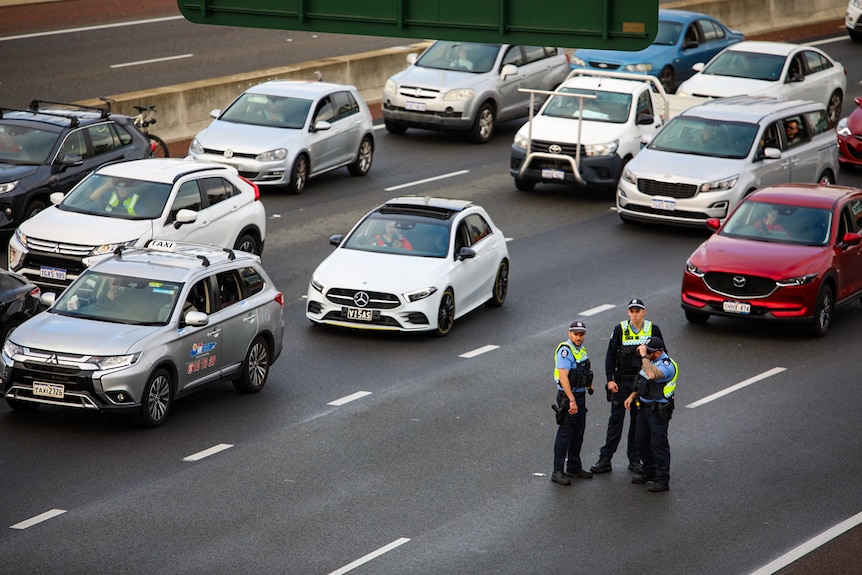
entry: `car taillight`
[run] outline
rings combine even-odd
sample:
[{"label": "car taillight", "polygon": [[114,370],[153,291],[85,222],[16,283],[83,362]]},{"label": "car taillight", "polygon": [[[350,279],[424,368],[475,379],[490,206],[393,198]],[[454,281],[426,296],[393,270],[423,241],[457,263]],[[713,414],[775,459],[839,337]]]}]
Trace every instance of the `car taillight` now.
[{"label": "car taillight", "polygon": [[41,289],[38,287],[34,287],[31,291],[29,295],[35,299],[39,299],[41,295]]},{"label": "car taillight", "polygon": [[240,176],[241,179],[246,182],[253,187],[254,191],[254,199],[255,201],[259,201],[260,197],[260,192],[259,188],[257,184],[242,176]]},{"label": "car taillight", "polygon": [[278,291],[274,299],[282,308],[284,304],[284,298],[282,293]]}]

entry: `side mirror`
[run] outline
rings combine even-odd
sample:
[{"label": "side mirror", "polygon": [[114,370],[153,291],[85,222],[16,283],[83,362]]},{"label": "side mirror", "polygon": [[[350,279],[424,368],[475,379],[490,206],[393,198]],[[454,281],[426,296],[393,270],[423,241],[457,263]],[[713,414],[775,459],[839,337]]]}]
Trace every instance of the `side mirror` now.
[{"label": "side mirror", "polygon": [[54,205],[58,204],[62,201],[65,196],[66,195],[62,192],[54,192],[49,195],[50,200]]},{"label": "side mirror", "polygon": [[73,166],[79,166],[83,164],[83,160],[82,156],[75,154],[65,154],[55,165],[58,171],[63,171],[67,168]]},{"label": "side mirror", "polygon": [[705,63],[703,62],[698,62],[692,66],[692,70],[696,72],[700,72],[705,67]]},{"label": "side mirror", "polygon": [[456,259],[459,260],[463,260],[475,258],[477,254],[476,253],[475,249],[468,247],[462,247],[460,250],[458,255]]},{"label": "side mirror", "polygon": [[509,76],[516,75],[518,72],[518,67],[513,64],[507,64],[502,67],[500,75],[501,80],[503,80]]},{"label": "side mirror", "polygon": [[344,235],[339,234],[330,236],[329,241],[330,245],[332,245],[338,247],[344,239]]},{"label": "side mirror", "polygon": [[216,119],[220,116],[221,112],[221,110],[219,109],[212,109],[209,114],[212,118]]},{"label": "side mirror", "polygon": [[184,224],[191,223],[195,222],[197,218],[198,212],[193,210],[183,208],[185,209],[181,209],[177,212],[175,220],[173,224],[176,230]]},{"label": "side mirror", "polygon": [[321,131],[325,131],[331,129],[332,125],[327,121],[320,120],[316,122],[313,126],[311,130],[313,132]]},{"label": "side mirror", "polygon": [[412,53],[407,54],[406,59],[408,63],[412,65],[413,64],[418,60],[418,53],[414,53],[410,52]]},{"label": "side mirror", "polygon": [[42,292],[40,296],[39,300],[42,305],[46,307],[51,307],[54,303],[56,299],[56,293],[52,292]]},{"label": "side mirror", "polygon": [[637,116],[636,121],[636,125],[650,125],[654,123],[654,117],[652,114],[642,113]]},{"label": "side mirror", "polygon": [[848,247],[858,245],[862,242],[862,236],[856,233],[851,233],[847,232],[842,239],[842,243],[844,247]]},{"label": "side mirror", "polygon": [[186,313],[183,324],[188,326],[199,327],[206,326],[208,323],[208,315],[205,313],[197,311],[190,311]]}]

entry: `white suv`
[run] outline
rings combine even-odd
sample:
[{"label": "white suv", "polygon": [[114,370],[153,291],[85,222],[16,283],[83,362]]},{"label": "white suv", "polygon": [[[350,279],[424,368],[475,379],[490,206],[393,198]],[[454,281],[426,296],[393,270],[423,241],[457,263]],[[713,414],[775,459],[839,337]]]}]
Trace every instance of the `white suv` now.
[{"label": "white suv", "polygon": [[86,267],[85,258],[115,251],[118,247],[140,246],[152,238],[208,244],[261,254],[264,248],[266,215],[257,186],[238,175],[233,167],[179,159],[146,159],[104,166],[87,176],[64,197],[60,192],[51,195],[51,199],[55,204],[22,223],[8,242],[8,269],[18,272],[43,288],[68,286]]},{"label": "white suv", "polygon": [[850,0],[847,7],[845,20],[845,24],[849,37],[855,41],[862,41],[862,0]]}]

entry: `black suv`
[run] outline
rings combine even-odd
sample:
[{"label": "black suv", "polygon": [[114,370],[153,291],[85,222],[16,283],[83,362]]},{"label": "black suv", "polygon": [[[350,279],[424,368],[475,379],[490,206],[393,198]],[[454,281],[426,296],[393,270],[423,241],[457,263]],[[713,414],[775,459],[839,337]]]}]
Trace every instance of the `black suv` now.
[{"label": "black suv", "polygon": [[67,192],[86,175],[106,163],[151,157],[152,149],[148,137],[137,129],[131,117],[111,113],[107,108],[92,107],[34,100],[27,110],[0,108],[0,232],[11,232],[23,221],[50,204],[49,195],[54,192]]}]

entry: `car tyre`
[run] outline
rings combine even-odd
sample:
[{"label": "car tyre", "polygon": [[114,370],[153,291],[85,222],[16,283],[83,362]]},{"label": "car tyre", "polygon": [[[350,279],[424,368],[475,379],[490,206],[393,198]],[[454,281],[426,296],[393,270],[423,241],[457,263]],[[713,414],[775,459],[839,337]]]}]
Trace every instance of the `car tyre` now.
[{"label": "car tyre", "polygon": [[832,127],[836,126],[840,118],[843,100],[843,95],[841,90],[835,90],[831,95],[828,101],[827,108],[827,113]]},{"label": "car tyre", "polygon": [[257,336],[250,346],[243,364],[241,377],[233,382],[235,389],[242,393],[257,393],[263,388],[267,381],[271,360],[269,346],[266,341],[262,336]]},{"label": "car tyre", "polygon": [[815,337],[823,337],[827,332],[831,324],[834,312],[834,299],[832,287],[824,283],[818,292],[817,298],[815,303],[811,334]]},{"label": "car tyre", "polygon": [[477,143],[487,143],[493,135],[495,124],[495,113],[491,104],[486,102],[481,105],[479,109],[474,123],[470,131],[470,138]]},{"label": "car tyre", "polygon": [[531,181],[524,180],[520,178],[515,177],[514,181],[516,189],[520,191],[533,191],[535,187],[535,182]]},{"label": "car tyre", "polygon": [[25,211],[25,219],[29,219],[46,208],[46,204],[44,202],[37,200],[30,202],[27,207]]},{"label": "car tyre", "polygon": [[407,127],[404,123],[392,120],[384,120],[384,124],[385,128],[389,133],[397,135],[402,135],[407,131]]},{"label": "car tyre", "polygon": [[499,307],[503,305],[506,299],[508,289],[509,267],[509,263],[507,259],[503,259],[499,265],[492,292],[492,296],[488,302],[487,302],[490,307]]},{"label": "car tyre", "polygon": [[665,91],[670,94],[674,92],[675,74],[673,68],[669,66],[665,66],[661,71],[659,75],[659,79]]},{"label": "car tyre", "polygon": [[454,293],[451,288],[447,288],[442,295],[438,309],[435,328],[434,335],[439,337],[443,337],[449,334],[453,327],[455,315],[455,304]]},{"label": "car tyre", "polygon": [[374,149],[374,145],[372,140],[369,136],[365,136],[360,143],[355,162],[348,165],[348,171],[353,176],[365,176],[370,170],[372,163]]},{"label": "car tyre", "polygon": [[685,309],[684,311],[686,319],[689,323],[698,324],[704,324],[708,321],[710,314],[693,310]]},{"label": "car tyre", "polygon": [[862,32],[858,32],[854,30],[848,30],[848,35],[850,39],[856,42],[862,42]]},{"label": "car tyre", "polygon": [[825,186],[835,185],[836,180],[835,177],[830,170],[826,170],[820,177],[818,181],[820,185]]},{"label": "car tyre", "polygon": [[257,255],[261,255],[261,252],[259,242],[250,234],[244,232],[236,241],[234,245],[234,249],[237,250],[252,253]]},{"label": "car tyre", "polygon": [[141,426],[150,428],[159,426],[165,421],[169,413],[173,401],[171,378],[167,371],[163,369],[159,369],[152,374],[145,387],[141,402],[141,406],[138,418],[138,422]]},{"label": "car tyre", "polygon": [[307,182],[309,170],[308,157],[304,154],[300,154],[294,162],[291,174],[290,182],[288,188],[289,193],[296,195],[300,194],[303,192]]}]

